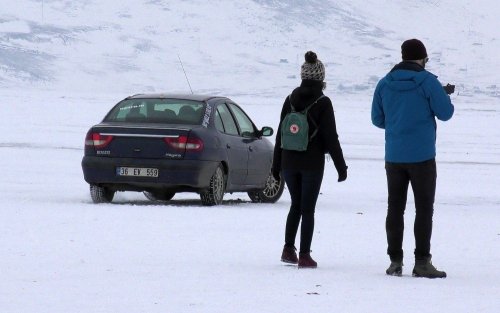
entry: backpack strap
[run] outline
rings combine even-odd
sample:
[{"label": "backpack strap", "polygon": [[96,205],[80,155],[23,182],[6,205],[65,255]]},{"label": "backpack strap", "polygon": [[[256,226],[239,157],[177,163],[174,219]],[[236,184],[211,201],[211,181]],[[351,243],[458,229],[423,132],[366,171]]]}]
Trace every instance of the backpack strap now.
[{"label": "backpack strap", "polygon": [[296,112],[296,110],[292,103],[291,98],[292,94],[289,94],[291,95],[287,95],[289,96],[287,97],[290,103],[291,108],[291,112]]},{"label": "backpack strap", "polygon": [[305,108],[302,112],[307,115],[308,112],[310,108],[316,104],[319,100],[325,97],[326,97],[323,93],[322,95],[315,100],[315,101]]},{"label": "backpack strap", "polygon": [[[314,105],[321,99],[327,96],[323,95],[321,95],[320,97],[316,99],[313,103],[308,106],[307,106],[303,111],[307,118],[307,114],[310,108]],[[311,136],[310,135],[309,141],[313,141],[312,140],[316,135],[319,130],[319,128],[315,121],[312,118],[310,119],[313,124],[315,128],[315,129]]]},{"label": "backpack strap", "polygon": [[[307,115],[308,112],[310,108],[314,105],[321,99],[325,97],[327,97],[323,94],[319,97],[312,103],[303,110],[301,112]],[[295,108],[292,103],[291,99],[291,95],[293,94],[291,94],[287,96],[287,97],[290,103],[292,113],[293,112],[297,112]]]}]

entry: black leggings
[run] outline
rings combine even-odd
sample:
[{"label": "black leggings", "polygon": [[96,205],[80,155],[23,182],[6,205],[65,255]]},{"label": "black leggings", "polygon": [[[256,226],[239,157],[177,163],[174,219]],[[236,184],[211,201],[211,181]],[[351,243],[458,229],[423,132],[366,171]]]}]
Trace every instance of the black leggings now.
[{"label": "black leggings", "polygon": [[314,228],[314,218],[315,208],[321,185],[323,176],[323,170],[319,171],[312,171],[290,170],[284,169],[283,175],[291,197],[291,207],[286,221],[285,240],[285,245],[289,247],[294,247],[299,224],[302,217],[300,245],[300,253],[309,253],[310,251]]},{"label": "black leggings", "polygon": [[386,221],[386,227],[388,246],[387,252],[392,260],[402,261],[403,257],[403,248],[402,250],[404,227],[404,215],[407,199],[407,194],[409,183],[411,183],[414,195],[416,212],[414,225],[415,247],[414,255],[416,259],[423,259],[430,256],[430,244],[432,232],[433,216],[433,208],[435,196],[437,172],[435,160],[433,159],[427,161],[418,163],[396,163],[386,162],[386,170],[388,186],[388,209]]}]

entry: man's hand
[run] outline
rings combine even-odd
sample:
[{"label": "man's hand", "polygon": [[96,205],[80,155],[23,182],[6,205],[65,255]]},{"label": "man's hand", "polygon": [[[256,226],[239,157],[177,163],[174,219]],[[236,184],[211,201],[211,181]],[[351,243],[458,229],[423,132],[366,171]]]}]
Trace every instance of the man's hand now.
[{"label": "man's hand", "polygon": [[443,88],[448,95],[453,94],[455,90],[455,85],[452,85],[448,83],[445,87],[444,85]]}]

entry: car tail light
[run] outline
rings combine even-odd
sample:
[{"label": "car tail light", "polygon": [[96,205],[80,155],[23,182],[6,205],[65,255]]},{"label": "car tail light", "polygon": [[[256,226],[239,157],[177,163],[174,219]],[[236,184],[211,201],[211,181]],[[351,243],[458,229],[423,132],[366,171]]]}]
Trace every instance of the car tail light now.
[{"label": "car tail light", "polygon": [[106,135],[98,133],[89,132],[86,137],[85,144],[85,146],[89,146],[93,147],[97,149],[101,149],[105,147],[112,141],[113,137],[112,135]]},{"label": "car tail light", "polygon": [[201,139],[194,137],[190,137],[183,135],[176,137],[168,137],[164,138],[164,141],[169,145],[175,149],[178,150],[195,151],[199,151],[203,150],[203,142]]}]

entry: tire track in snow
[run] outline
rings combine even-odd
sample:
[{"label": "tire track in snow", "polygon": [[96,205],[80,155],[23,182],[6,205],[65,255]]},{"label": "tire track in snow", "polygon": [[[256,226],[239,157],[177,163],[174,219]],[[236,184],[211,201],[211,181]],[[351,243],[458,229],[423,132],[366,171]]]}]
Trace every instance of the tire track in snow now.
[{"label": "tire track in snow", "polygon": [[76,147],[60,146],[40,145],[29,143],[20,143],[13,142],[9,143],[0,143],[0,148],[4,148],[23,149],[35,149],[56,150],[73,150],[82,151],[83,149],[84,148]]}]

